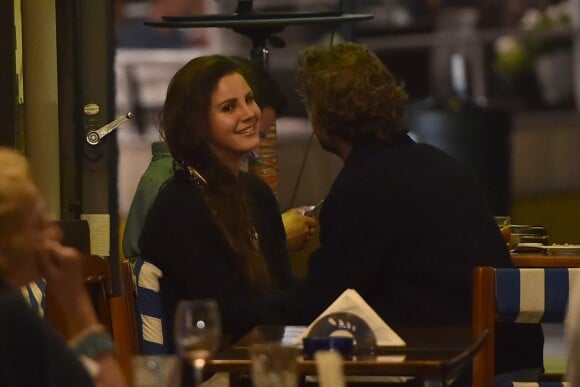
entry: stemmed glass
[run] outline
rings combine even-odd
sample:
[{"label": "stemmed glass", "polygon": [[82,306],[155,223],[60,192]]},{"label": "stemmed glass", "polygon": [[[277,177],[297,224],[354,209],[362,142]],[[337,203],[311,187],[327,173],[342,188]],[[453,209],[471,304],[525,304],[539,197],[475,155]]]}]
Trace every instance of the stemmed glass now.
[{"label": "stemmed glass", "polygon": [[207,300],[183,300],[178,302],[176,310],[174,335],[177,352],[179,356],[189,361],[193,368],[195,386],[199,385],[203,380],[203,369],[207,360],[216,352],[219,347],[221,338],[221,325],[218,304],[213,300],[205,299]]}]

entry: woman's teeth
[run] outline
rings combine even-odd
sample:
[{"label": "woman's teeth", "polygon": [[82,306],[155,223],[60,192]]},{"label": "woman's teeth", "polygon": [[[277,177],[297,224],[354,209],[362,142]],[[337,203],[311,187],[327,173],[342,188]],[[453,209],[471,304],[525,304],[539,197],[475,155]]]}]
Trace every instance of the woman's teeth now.
[{"label": "woman's teeth", "polygon": [[241,135],[249,134],[253,134],[255,131],[254,127],[250,127],[248,128],[237,131],[236,130],[236,134],[243,134]]}]

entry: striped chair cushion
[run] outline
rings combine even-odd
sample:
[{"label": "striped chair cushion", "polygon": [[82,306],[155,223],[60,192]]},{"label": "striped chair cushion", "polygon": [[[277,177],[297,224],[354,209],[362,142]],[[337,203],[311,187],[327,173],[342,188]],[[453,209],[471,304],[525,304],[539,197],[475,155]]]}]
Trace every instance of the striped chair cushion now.
[{"label": "striped chair cushion", "polygon": [[495,387],[568,387],[570,383],[564,382],[515,382],[503,380],[495,383]]},{"label": "striped chair cushion", "polygon": [[532,323],[559,323],[563,322],[566,314],[569,294],[575,280],[580,282],[580,269],[574,268],[550,268],[546,269],[496,269],[496,290],[497,320],[505,322]]},{"label": "striped chair cushion", "polygon": [[25,299],[34,311],[42,318],[44,315],[46,308],[46,282],[43,278],[21,287],[20,289]]},{"label": "striped chair cushion", "polygon": [[164,311],[160,293],[160,286],[159,281],[162,276],[161,270],[154,265],[141,259],[137,259],[133,269],[133,273],[135,278],[136,290],[135,304],[137,315],[137,321],[140,337],[140,348],[141,354],[146,355],[166,354],[169,352],[166,340],[167,337],[166,328],[164,324]]}]

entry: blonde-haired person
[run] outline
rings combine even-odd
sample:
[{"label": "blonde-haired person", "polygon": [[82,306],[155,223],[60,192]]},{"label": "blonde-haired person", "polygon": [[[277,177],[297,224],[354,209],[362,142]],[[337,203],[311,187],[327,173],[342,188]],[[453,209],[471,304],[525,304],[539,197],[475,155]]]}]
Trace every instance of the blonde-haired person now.
[{"label": "blonde-haired person", "polygon": [[[43,201],[31,177],[28,163],[25,157],[13,149],[0,146],[0,386],[124,386],[125,382],[114,356],[114,347],[110,336],[99,323],[83,283],[80,256],[77,250],[60,245],[61,232],[58,227],[47,219]],[[40,319],[23,298],[18,288],[44,277],[65,312],[64,317],[71,328],[72,336],[67,344],[48,323]]]}]

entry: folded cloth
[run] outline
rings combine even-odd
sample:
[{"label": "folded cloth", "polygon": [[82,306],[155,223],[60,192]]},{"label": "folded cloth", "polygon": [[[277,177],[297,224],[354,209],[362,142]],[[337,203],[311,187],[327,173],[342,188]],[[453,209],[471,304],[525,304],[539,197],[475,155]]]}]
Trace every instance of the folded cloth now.
[{"label": "folded cloth", "polygon": [[314,327],[327,320],[331,330],[334,323],[337,331],[349,333],[356,338],[356,325],[348,321],[346,323],[340,322],[338,324],[332,316],[347,315],[353,315],[364,322],[374,334],[374,338],[377,346],[405,346],[406,344],[396,332],[384,322],[381,318],[367,303],[355,289],[347,289],[325,310],[314,320],[302,334],[297,337],[295,344],[300,345],[303,337],[309,336]]}]

